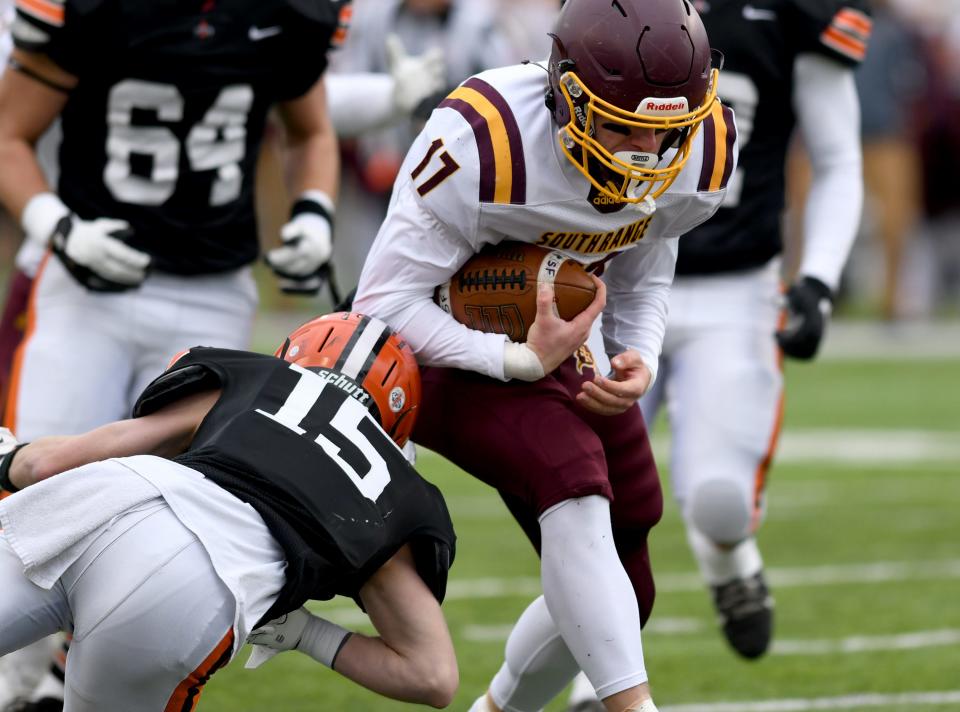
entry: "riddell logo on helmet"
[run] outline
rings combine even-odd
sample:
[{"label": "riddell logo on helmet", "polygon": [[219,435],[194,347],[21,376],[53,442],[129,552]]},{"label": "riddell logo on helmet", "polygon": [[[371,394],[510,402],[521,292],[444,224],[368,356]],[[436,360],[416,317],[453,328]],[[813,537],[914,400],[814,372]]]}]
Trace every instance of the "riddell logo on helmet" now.
[{"label": "riddell logo on helmet", "polygon": [[648,102],[646,109],[649,111],[671,111],[679,109],[683,107],[683,105],[679,103],[664,103]]},{"label": "riddell logo on helmet", "polygon": [[673,116],[685,114],[689,112],[688,100],[684,97],[677,97],[675,98],[648,98],[643,100],[637,108],[637,113],[643,114],[665,116]]}]

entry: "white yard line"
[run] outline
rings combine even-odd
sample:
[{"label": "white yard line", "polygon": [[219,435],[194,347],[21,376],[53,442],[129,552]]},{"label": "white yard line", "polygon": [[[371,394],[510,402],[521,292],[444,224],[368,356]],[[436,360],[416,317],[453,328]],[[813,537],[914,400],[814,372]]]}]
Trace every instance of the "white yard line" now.
[{"label": "white yard line", "polygon": [[960,644],[960,629],[944,629],[942,630],[922,631],[893,635],[867,636],[856,636],[834,640],[828,639],[794,640],[775,640],[771,653],[782,656],[839,654],[849,654],[876,651],[908,650],[935,647],[950,646]]},{"label": "white yard line", "polygon": [[[865,466],[887,469],[900,468],[909,463],[943,463],[954,465],[960,472],[960,440],[956,433],[921,430],[889,429],[841,429],[789,428],[780,436],[775,462],[780,463],[829,463],[834,465]],[[668,463],[670,442],[667,429],[659,429],[652,435],[652,446],[659,462]],[[421,448],[417,456],[425,460],[441,456]]]},{"label": "white yard line", "polygon": [[[773,588],[793,588],[848,584],[863,584],[885,582],[960,579],[960,558],[915,562],[892,561],[804,567],[777,567],[768,569],[767,573]],[[450,579],[445,601],[470,600],[515,596],[533,598],[541,593],[540,580],[535,577],[518,577],[514,578],[500,578]],[[700,591],[705,588],[698,574],[692,573],[658,574],[657,587],[659,593],[669,593]],[[343,625],[366,621],[365,615],[354,607],[325,605],[321,610]]]},{"label": "white yard line", "polygon": [[[818,360],[827,361],[838,360],[947,359],[960,358],[960,324],[955,320],[917,321],[893,326],[873,321],[858,321],[843,319],[833,319]],[[280,344],[288,333],[314,315],[305,311],[263,309],[256,314],[252,341],[265,351],[271,351]]]},{"label": "white yard line", "polygon": [[[771,656],[816,656],[832,654],[856,654],[868,652],[913,650],[926,648],[954,646],[960,644],[960,629],[943,629],[939,630],[919,631],[893,635],[855,636],[837,639],[776,639],[770,652]],[[698,646],[691,648],[689,644],[674,636],[695,635],[706,629],[701,620],[690,618],[666,618],[656,620],[655,616],[644,630],[644,635],[661,636],[671,636],[671,649],[682,647],[686,656],[701,653],[714,654]],[[512,628],[512,624],[481,625],[473,624],[460,628],[460,635],[467,641],[481,643],[501,643],[506,640]]]},{"label": "white yard line", "polygon": [[960,702],[960,690],[931,692],[909,692],[890,694],[881,694],[867,693],[834,697],[777,699],[751,702],[743,701],[734,702],[700,703],[659,706],[660,712],[803,712],[821,710],[845,710],[870,707],[883,707],[900,710],[911,710],[920,705],[944,705]]},{"label": "white yard line", "polygon": [[[938,580],[960,578],[960,558],[922,562],[882,562],[804,567],[777,567],[768,569],[768,574],[772,587],[784,588],[910,580]],[[539,579],[532,577],[507,578],[451,579],[447,589],[447,600],[489,598],[513,595],[537,595],[541,592]],[[699,575],[692,573],[657,574],[657,590],[663,593],[701,591],[704,587]]]},{"label": "white yard line", "polygon": [[[658,618],[653,617],[644,629],[644,634],[671,635],[691,635],[702,631],[706,628],[701,620],[693,618],[669,617]],[[513,627],[513,623],[507,624],[485,625],[474,624],[463,626],[460,630],[460,634],[463,639],[473,642],[488,643],[501,643],[506,640]]]}]

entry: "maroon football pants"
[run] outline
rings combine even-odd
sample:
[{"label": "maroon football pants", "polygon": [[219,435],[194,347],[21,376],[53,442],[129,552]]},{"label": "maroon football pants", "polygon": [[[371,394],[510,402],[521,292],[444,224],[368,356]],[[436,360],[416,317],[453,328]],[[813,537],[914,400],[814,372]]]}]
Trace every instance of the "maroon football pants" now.
[{"label": "maroon football pants", "polygon": [[568,499],[598,494],[611,500],[611,519],[617,551],[634,586],[644,624],[653,608],[654,588],[647,543],[648,532],[662,515],[662,492],[645,425],[637,405],[617,416],[596,415],[580,407],[574,400],[584,381],[593,379],[594,371],[571,358],[553,373],[536,382],[503,382],[471,372],[437,368],[423,368],[423,400],[412,440],[442,455],[461,468],[496,489],[539,553],[540,543],[539,515],[551,506]]}]

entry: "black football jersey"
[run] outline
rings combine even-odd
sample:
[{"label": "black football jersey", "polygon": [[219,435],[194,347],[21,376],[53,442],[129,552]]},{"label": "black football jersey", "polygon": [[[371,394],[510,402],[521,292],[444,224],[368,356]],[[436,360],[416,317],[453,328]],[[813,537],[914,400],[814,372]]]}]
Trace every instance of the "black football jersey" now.
[{"label": "black football jersey", "polygon": [[285,587],[263,620],[288,612],[309,599],[327,599],[338,594],[356,598],[363,583],[405,543],[410,543],[419,573],[438,599],[443,600],[448,569],[454,557],[455,538],[449,514],[439,490],[419,476],[389,436],[381,429],[342,378],[334,380],[271,356],[231,350],[195,347],[144,390],[134,408],[134,417],[145,415],[188,394],[216,387],[223,389],[220,398],[202,422],[188,451],[174,459],[196,470],[256,509],[284,550],[287,560]]},{"label": "black football jersey", "polygon": [[871,25],[865,0],[696,0],[695,5],[700,10],[712,47],[721,51],[725,59],[718,89],[723,102],[733,107],[737,121],[740,153],[738,169],[729,182],[724,203],[713,218],[683,236],[679,243],[677,274],[706,274],[746,269],[762,265],[782,251],[781,214],[784,207],[784,162],[796,119],[792,105],[794,62],[800,54],[819,54],[853,67],[864,57]]},{"label": "black football jersey", "polygon": [[255,166],[269,108],[276,102],[297,98],[313,86],[326,67],[328,49],[337,31],[342,0],[285,0],[280,2],[251,0],[90,0],[18,0],[14,37],[18,48],[43,53],[79,79],[63,110],[58,195],[83,219],[106,217],[128,220],[135,233],[128,243],[153,255],[154,269],[179,274],[203,274],[235,269],[256,259],[258,249],[253,196]]}]

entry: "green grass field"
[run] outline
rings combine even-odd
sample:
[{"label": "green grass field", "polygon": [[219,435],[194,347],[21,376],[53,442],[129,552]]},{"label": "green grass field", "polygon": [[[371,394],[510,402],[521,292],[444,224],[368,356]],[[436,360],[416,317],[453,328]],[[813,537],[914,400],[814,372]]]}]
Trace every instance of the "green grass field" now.
[{"label": "green grass field", "polygon": [[[905,361],[826,360],[811,366],[789,366],[787,414],[780,456],[771,474],[769,514],[760,538],[777,602],[777,643],[773,653],[757,663],[743,662],[730,653],[715,628],[712,609],[700,584],[672,500],[651,540],[659,590],[656,608],[643,640],[655,697],[662,712],[781,712],[813,709],[960,711],[960,359]],[[459,656],[462,687],[450,709],[465,711],[499,666],[509,625],[538,591],[536,558],[493,492],[431,453],[422,453],[419,469],[445,492],[460,537],[446,611]],[[207,712],[352,710],[379,711],[411,709],[363,690],[299,654],[288,653],[251,672],[241,668],[247,653],[212,679],[199,707]],[[318,608],[345,625],[364,625],[358,611],[349,601],[335,601]],[[660,422],[655,439],[658,452],[664,452],[666,429]],[[562,700],[548,709],[563,710]]]}]

